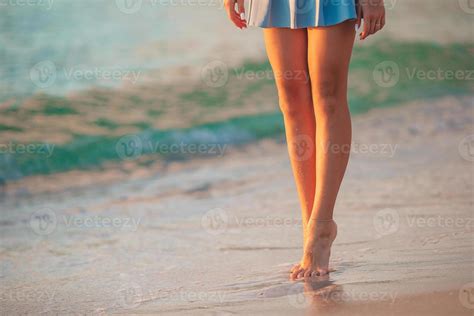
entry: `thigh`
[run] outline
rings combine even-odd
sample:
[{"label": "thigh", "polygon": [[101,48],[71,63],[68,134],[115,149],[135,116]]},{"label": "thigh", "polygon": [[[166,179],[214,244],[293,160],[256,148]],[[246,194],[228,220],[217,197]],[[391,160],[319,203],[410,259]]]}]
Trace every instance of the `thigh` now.
[{"label": "thigh", "polygon": [[265,45],[268,57],[274,73],[276,83],[278,88],[283,88],[290,83],[293,84],[309,86],[308,78],[307,39],[307,33],[306,29],[272,28],[268,28],[264,30]]},{"label": "thigh", "polygon": [[355,21],[349,20],[333,26],[312,28],[308,28],[308,60],[309,70],[313,92],[313,96],[320,94],[346,94],[347,90],[347,84],[348,70],[355,37]]}]

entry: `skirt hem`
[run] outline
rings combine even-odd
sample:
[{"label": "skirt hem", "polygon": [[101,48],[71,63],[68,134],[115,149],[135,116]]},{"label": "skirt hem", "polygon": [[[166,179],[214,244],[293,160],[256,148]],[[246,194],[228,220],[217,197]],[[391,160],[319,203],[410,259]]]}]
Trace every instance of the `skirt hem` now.
[{"label": "skirt hem", "polygon": [[318,25],[309,24],[307,25],[299,25],[295,27],[292,27],[288,25],[265,25],[249,24],[247,25],[253,27],[266,28],[280,28],[297,29],[312,28],[323,27],[327,27],[336,25],[340,24],[349,20],[356,20],[356,17],[348,17],[335,22]]}]

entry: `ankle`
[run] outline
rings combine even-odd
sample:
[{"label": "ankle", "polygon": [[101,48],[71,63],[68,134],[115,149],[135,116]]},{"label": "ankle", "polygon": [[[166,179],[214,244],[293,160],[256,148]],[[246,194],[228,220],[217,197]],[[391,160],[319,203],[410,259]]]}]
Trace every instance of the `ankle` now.
[{"label": "ankle", "polygon": [[308,233],[312,234],[313,237],[318,239],[331,238],[333,237],[336,232],[337,228],[337,226],[334,220],[332,219],[323,219],[325,220],[317,219],[313,219],[315,220],[311,220],[308,229]]}]

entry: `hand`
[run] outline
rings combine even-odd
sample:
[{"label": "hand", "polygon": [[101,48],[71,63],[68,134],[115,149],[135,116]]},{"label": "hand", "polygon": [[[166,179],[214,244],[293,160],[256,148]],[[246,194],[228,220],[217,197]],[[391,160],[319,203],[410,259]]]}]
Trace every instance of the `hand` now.
[{"label": "hand", "polygon": [[383,0],[357,0],[357,20],[356,24],[358,28],[361,26],[361,20],[364,20],[363,30],[360,35],[360,39],[363,40],[370,35],[374,34],[379,31],[384,27],[385,23],[385,9]]},{"label": "hand", "polygon": [[[247,23],[245,19],[245,15],[244,0],[224,0],[224,6],[227,12],[229,18],[238,28],[242,29],[247,27]],[[238,11],[236,11],[235,6],[236,2]]]}]

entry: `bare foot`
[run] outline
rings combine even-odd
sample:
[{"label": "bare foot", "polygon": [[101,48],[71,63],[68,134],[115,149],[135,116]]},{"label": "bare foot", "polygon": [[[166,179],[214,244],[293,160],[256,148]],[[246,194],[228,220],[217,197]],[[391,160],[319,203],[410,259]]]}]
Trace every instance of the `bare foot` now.
[{"label": "bare foot", "polygon": [[308,225],[308,233],[304,247],[303,257],[300,263],[294,266],[291,272],[290,278],[294,280],[296,279],[305,278],[313,276],[321,276],[329,273],[329,262],[331,247],[334,240],[337,234],[337,224],[333,221],[322,221],[320,222],[312,220]]}]

